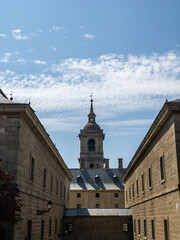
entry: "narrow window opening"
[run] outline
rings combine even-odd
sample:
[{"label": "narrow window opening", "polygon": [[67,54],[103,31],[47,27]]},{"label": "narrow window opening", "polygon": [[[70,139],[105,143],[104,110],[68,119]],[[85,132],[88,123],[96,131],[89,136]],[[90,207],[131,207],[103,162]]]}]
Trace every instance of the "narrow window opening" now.
[{"label": "narrow window opening", "polygon": [[32,220],[28,220],[27,225],[27,232],[28,240],[31,240],[32,226]]}]

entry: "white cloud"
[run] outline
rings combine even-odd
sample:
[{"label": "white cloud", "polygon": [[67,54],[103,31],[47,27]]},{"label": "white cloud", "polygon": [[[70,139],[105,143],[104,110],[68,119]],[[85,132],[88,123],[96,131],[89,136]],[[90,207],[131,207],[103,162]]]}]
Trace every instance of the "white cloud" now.
[{"label": "white cloud", "polygon": [[13,55],[12,54],[8,52],[4,54],[4,58],[0,59],[0,62],[4,63],[8,63],[9,62],[9,58]]},{"label": "white cloud", "polygon": [[118,121],[102,122],[101,125],[114,127],[121,126],[121,127],[124,126],[135,126],[150,125],[153,121],[153,119],[139,119],[137,120],[130,120]]},{"label": "white cloud", "polygon": [[61,31],[65,29],[66,28],[58,26],[54,26],[50,28],[49,31],[50,32],[56,31],[55,32]]},{"label": "white cloud", "polygon": [[84,38],[90,39],[94,38],[94,35],[90,34],[84,34]]},{"label": "white cloud", "polygon": [[47,63],[44,61],[37,60],[33,61],[33,63],[40,64],[41,65],[45,65]]},{"label": "white cloud", "polygon": [[0,37],[5,38],[9,37],[8,36],[8,35],[1,33],[0,32]]},{"label": "white cloud", "polygon": [[[14,95],[14,100],[18,102],[27,102],[31,97],[31,106],[39,113],[46,113],[46,118],[57,119],[54,115],[58,113],[61,117],[70,116],[71,119],[78,115],[83,122],[87,120],[86,116],[89,110],[89,96],[91,92],[93,93],[94,105],[95,111],[98,117],[97,121],[102,121],[104,125],[115,126],[124,125],[128,126],[135,125],[146,125],[152,119],[146,119],[122,122],[112,122],[107,120],[117,116],[122,112],[136,111],[143,110],[160,109],[165,101],[166,97],[170,100],[180,98],[180,68],[179,64],[180,60],[180,56],[171,51],[162,55],[156,54],[149,56],[135,56],[131,55],[127,56],[111,54],[104,55],[94,59],[84,59],[72,58],[61,61],[59,64],[54,64],[47,66],[45,61],[36,60],[34,63],[41,64],[43,68],[39,74],[18,74],[10,72],[0,72],[0,79],[3,89],[8,90],[9,88],[13,89]],[[61,125],[68,123],[65,120]],[[69,125],[73,124],[72,120]]]},{"label": "white cloud", "polygon": [[22,31],[19,29],[14,29],[16,30],[12,30],[12,34],[14,39],[17,40],[25,40],[29,39],[29,37],[25,35],[22,35]]},{"label": "white cloud", "polygon": [[57,51],[57,49],[53,46],[51,47],[53,51]]}]

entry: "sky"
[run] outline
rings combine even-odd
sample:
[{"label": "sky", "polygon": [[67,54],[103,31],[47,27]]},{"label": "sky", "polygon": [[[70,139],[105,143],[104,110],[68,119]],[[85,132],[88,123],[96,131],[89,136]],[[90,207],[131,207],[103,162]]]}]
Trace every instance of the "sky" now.
[{"label": "sky", "polygon": [[104,131],[105,135],[104,146],[104,157],[110,159],[110,167],[116,168],[118,164],[117,158],[124,158],[124,168],[127,166],[167,98],[168,101],[180,98],[180,0],[174,0],[62,0],[33,0],[29,1],[19,0],[0,0],[0,87],[8,97],[13,93],[13,101],[23,103],[30,103],[36,114],[45,128],[69,168],[79,168],[78,160],[80,149],[80,142],[77,135],[87,122],[87,116],[90,110],[90,96],[92,92],[94,103],[94,111],[96,115],[96,121]]}]

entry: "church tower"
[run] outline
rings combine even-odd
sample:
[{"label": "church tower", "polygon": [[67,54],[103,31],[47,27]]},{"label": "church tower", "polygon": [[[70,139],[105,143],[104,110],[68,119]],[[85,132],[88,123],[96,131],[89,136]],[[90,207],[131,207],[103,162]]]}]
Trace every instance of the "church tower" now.
[{"label": "church tower", "polygon": [[80,142],[80,158],[78,159],[80,164],[80,169],[95,168],[103,168],[105,162],[103,150],[103,141],[105,137],[105,135],[100,127],[96,122],[96,116],[93,110],[93,100],[91,97],[90,103],[91,101],[90,108],[90,112],[88,115],[88,122],[80,132],[79,136]]}]

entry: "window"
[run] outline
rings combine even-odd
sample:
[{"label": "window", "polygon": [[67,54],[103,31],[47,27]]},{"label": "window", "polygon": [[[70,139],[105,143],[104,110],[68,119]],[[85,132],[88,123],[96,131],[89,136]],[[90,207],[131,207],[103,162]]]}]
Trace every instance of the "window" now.
[{"label": "window", "polygon": [[118,193],[114,193],[114,197],[117,198],[118,198]]},{"label": "window", "polygon": [[134,218],[134,233],[136,233],[136,220]]},{"label": "window", "polygon": [[77,193],[77,198],[81,198],[81,193]]},{"label": "window", "polygon": [[41,220],[41,240],[45,239],[44,238],[44,220]]},{"label": "window", "polygon": [[81,183],[81,176],[79,174],[77,177],[77,183]]},{"label": "window", "polygon": [[164,232],[165,240],[169,240],[169,236],[168,225],[168,220],[164,220]]},{"label": "window", "polygon": [[152,239],[155,239],[155,231],[154,224],[154,220],[152,218],[151,222],[152,234]]},{"label": "window", "polygon": [[165,175],[164,162],[164,158],[162,157],[160,157],[160,168],[161,176],[161,180],[164,180],[165,179]]},{"label": "window", "polygon": [[132,189],[133,199],[135,197],[134,190],[134,182],[132,185]]},{"label": "window", "polygon": [[126,202],[128,202],[128,194],[126,189]]},{"label": "window", "polygon": [[144,220],[144,234],[145,238],[147,235],[146,222],[145,218]]},{"label": "window", "polygon": [[34,167],[35,161],[33,157],[31,159],[31,166],[30,179],[32,182],[34,179]]},{"label": "window", "polygon": [[113,177],[114,183],[117,183],[118,182],[118,178],[117,175],[114,175]]},{"label": "window", "polygon": [[62,181],[61,183],[60,192],[60,196],[62,199],[62,193],[63,195],[62,190]]},{"label": "window", "polygon": [[64,184],[64,199],[66,199],[66,186]]},{"label": "window", "polygon": [[81,208],[81,204],[77,204],[77,208]]},{"label": "window", "polygon": [[28,220],[27,223],[27,232],[28,240],[31,240],[32,224],[32,220]]},{"label": "window", "polygon": [[128,232],[128,223],[123,223],[122,228],[123,232]]},{"label": "window", "polygon": [[129,198],[131,201],[131,188],[129,186]]},{"label": "window", "polygon": [[94,152],[95,150],[95,140],[94,139],[90,139],[88,142],[88,151],[90,152]]},{"label": "window", "polygon": [[96,208],[100,208],[100,204],[96,204]]},{"label": "window", "polygon": [[73,224],[71,223],[67,223],[66,228],[66,232],[72,233],[73,231]]},{"label": "window", "polygon": [[56,195],[58,195],[58,180],[56,180]]},{"label": "window", "polygon": [[99,198],[100,194],[99,196],[99,193],[96,193],[96,198]]},{"label": "window", "polygon": [[46,169],[44,167],[44,171],[43,182],[43,186],[45,189],[46,185]]},{"label": "window", "polygon": [[149,188],[152,188],[152,177],[151,174],[152,176],[151,169],[151,168],[148,169],[149,175]]},{"label": "window", "polygon": [[53,176],[51,174],[51,178],[50,189],[51,193],[53,190]]},{"label": "window", "polygon": [[95,183],[99,183],[99,176],[97,174],[95,177]]},{"label": "window", "polygon": [[144,177],[143,173],[141,177],[142,183],[142,192],[144,192]]},{"label": "window", "polygon": [[52,223],[51,219],[49,219],[49,236],[51,236],[51,229]]},{"label": "window", "polygon": [[119,204],[117,202],[114,206],[114,208],[119,208]]},{"label": "window", "polygon": [[55,219],[55,236],[57,233],[57,219]]},{"label": "window", "polygon": [[141,234],[140,223],[140,219],[138,219],[138,234],[140,235]]},{"label": "window", "polygon": [[59,232],[61,235],[62,231],[62,225],[61,224],[62,222],[60,217],[59,226]]},{"label": "window", "polygon": [[139,194],[139,188],[138,179],[136,179],[136,190],[138,196]]}]

